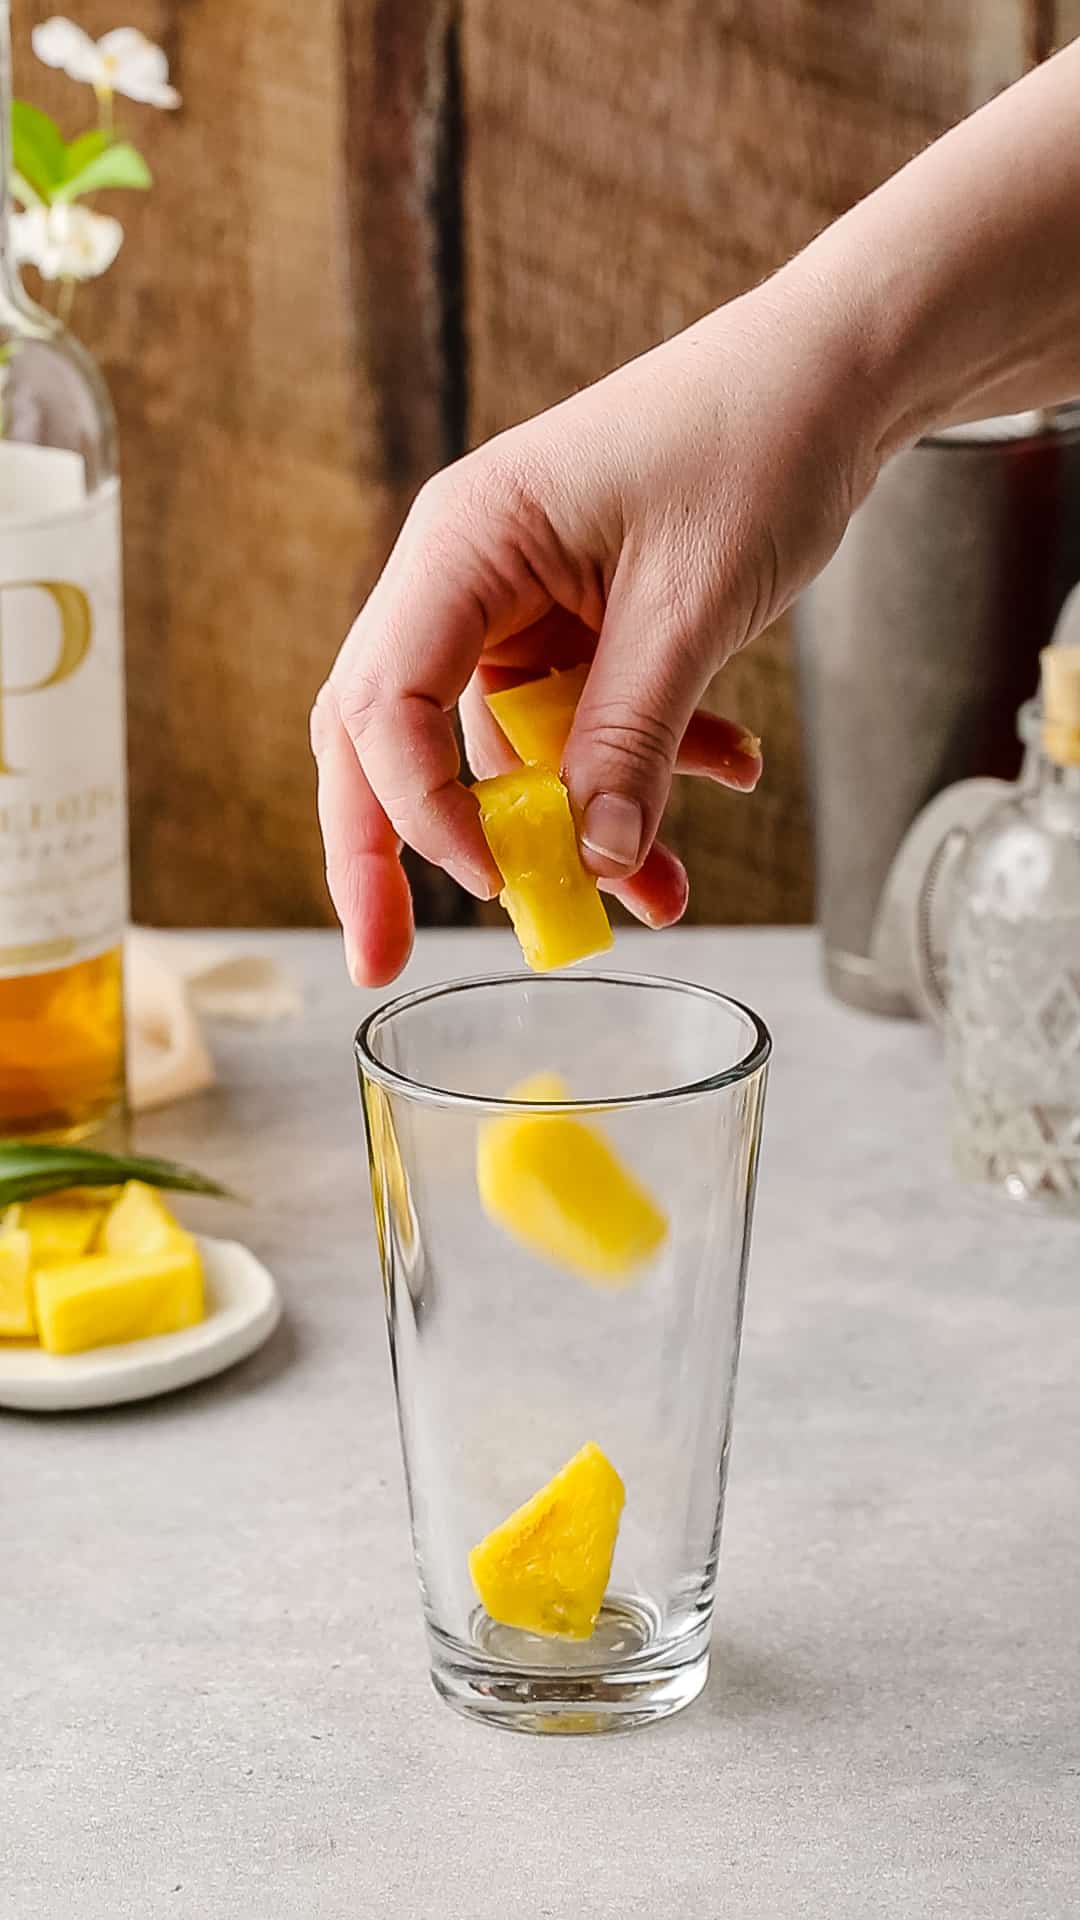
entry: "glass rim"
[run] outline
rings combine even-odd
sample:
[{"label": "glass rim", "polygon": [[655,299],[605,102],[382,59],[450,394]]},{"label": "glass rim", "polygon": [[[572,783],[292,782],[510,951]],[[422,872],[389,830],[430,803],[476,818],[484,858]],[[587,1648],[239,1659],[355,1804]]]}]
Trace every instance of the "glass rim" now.
[{"label": "glass rim", "polygon": [[[361,1023],[354,1037],[354,1052],[365,1076],[386,1091],[396,1092],[421,1104],[485,1113],[512,1113],[612,1111],[683,1103],[742,1084],[766,1067],[772,1052],[772,1036],[764,1021],[751,1007],[734,997],[702,984],[662,976],[617,971],[557,972],[539,975],[524,971],[472,975],[403,993],[373,1010]],[[738,1012],[748,1020],[754,1033],[750,1049],[730,1067],[695,1080],[642,1093],[563,1100],[527,1101],[497,1095],[477,1094],[437,1087],[398,1071],[376,1058],[371,1043],[378,1028],[404,1012],[465,992],[539,982],[549,987],[598,986],[631,987],[695,997]]]}]

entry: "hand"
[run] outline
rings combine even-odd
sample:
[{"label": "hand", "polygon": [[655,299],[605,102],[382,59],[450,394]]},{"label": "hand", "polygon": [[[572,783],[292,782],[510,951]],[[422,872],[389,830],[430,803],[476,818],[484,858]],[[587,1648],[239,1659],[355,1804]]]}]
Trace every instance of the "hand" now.
[{"label": "hand", "polygon": [[501,883],[479,828],[477,803],[462,784],[450,713],[460,699],[469,758],[479,776],[515,761],[481,698],[493,685],[585,659],[593,662],[565,755],[564,774],[578,819],[584,861],[648,925],[670,925],[685,909],[688,883],[680,862],[655,839],[676,768],[749,791],[762,771],[759,744],[731,722],[696,711],[706,688],[724,662],[772,621],[827,559],[877,469],[878,415],[841,320],[788,273],[781,276],[577,396],[485,445],[425,486],[315,705],[312,722],[329,889],[344,930],[349,968],[358,983],[382,984],[401,970],[412,944],[411,903],[399,856],[404,841],[481,899],[493,896]]}]

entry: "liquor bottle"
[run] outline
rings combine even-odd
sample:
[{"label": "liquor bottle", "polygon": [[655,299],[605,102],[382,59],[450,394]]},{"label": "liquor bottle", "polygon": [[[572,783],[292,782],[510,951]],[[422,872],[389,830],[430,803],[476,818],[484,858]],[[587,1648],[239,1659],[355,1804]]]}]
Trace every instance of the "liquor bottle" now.
[{"label": "liquor bottle", "polygon": [[952,1091],[954,1152],[963,1174],[990,1181],[1013,1196],[1080,1213],[1080,646],[1056,644],[1043,651],[1039,739],[1029,747],[1030,769],[1022,782],[969,837],[956,865],[947,961],[947,1037]]},{"label": "liquor bottle", "polygon": [[72,1140],[124,1128],[124,1063],[121,947],[127,912],[127,869],[119,489],[114,418],[103,380],[89,356],[54,319],[35,306],[21,288],[10,244],[10,50],[7,0],[0,0],[0,1139],[39,1137]]}]

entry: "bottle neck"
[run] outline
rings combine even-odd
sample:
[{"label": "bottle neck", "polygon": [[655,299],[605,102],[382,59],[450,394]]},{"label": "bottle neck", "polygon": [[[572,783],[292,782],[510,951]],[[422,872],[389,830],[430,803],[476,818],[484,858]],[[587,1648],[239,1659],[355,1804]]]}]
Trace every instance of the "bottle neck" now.
[{"label": "bottle neck", "polygon": [[1040,743],[1032,782],[1029,788],[1038,816],[1049,829],[1073,836],[1080,832],[1080,764],[1064,764],[1052,755]]},{"label": "bottle neck", "polygon": [[57,325],[34,304],[26,293],[16,264],[11,230],[13,165],[12,160],[12,86],[9,0],[0,0],[0,327],[22,334],[29,332],[36,337],[45,337],[58,331]]},{"label": "bottle neck", "polygon": [[11,304],[18,305],[20,285],[15,267],[11,235],[11,182],[12,170],[11,143],[12,92],[9,0],[0,0],[0,322],[7,317],[5,309]]}]

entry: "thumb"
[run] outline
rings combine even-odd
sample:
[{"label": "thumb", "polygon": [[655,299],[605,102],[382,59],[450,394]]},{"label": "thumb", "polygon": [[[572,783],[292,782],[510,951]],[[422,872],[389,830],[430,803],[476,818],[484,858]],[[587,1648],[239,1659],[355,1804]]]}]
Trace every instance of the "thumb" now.
[{"label": "thumb", "polygon": [[679,746],[709,677],[700,645],[677,630],[669,608],[659,615],[642,594],[618,589],[618,578],[612,588],[596,653],[566,746],[563,772],[579,824],[583,863],[600,878],[624,878],[636,871],[649,853],[668,799]]}]

